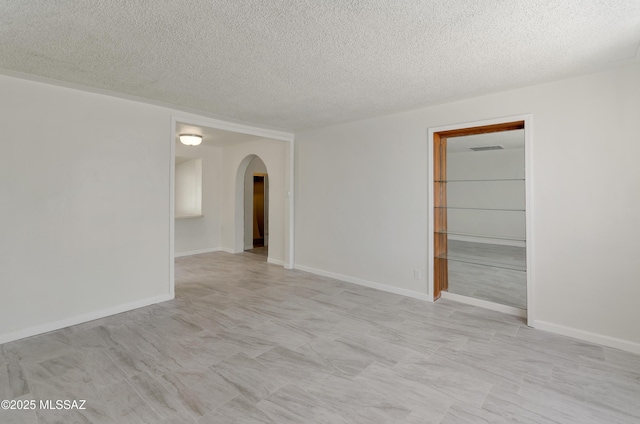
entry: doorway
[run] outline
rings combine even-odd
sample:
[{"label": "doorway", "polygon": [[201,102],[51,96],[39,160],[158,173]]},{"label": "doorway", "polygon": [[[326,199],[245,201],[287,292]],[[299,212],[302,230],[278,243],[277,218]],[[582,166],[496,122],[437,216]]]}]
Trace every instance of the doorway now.
[{"label": "doorway", "polygon": [[432,246],[430,290],[434,300],[445,297],[525,317],[531,305],[530,276],[528,272],[529,253],[527,249],[530,221],[528,223],[527,166],[526,118],[495,123],[444,128],[430,129],[430,140],[433,144],[432,207]]},{"label": "doorway", "polygon": [[266,247],[268,243],[266,236],[266,231],[265,223],[267,222],[266,215],[267,208],[266,203],[267,203],[266,190],[265,191],[266,185],[267,174],[254,174],[253,179],[253,248]]},{"label": "doorway", "polygon": [[245,172],[244,214],[245,216],[244,220],[245,224],[244,229],[244,251],[268,257],[269,235],[269,182],[267,170],[265,164],[259,157],[255,156],[249,163]]}]

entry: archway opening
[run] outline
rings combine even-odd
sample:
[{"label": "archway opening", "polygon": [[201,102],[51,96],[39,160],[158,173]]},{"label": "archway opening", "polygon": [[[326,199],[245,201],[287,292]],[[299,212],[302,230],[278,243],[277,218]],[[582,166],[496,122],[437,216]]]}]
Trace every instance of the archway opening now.
[{"label": "archway opening", "polygon": [[244,174],[244,191],[243,195],[244,203],[244,234],[243,239],[244,247],[244,251],[268,257],[269,235],[269,179],[266,166],[262,160],[257,156],[253,157],[248,164]]}]

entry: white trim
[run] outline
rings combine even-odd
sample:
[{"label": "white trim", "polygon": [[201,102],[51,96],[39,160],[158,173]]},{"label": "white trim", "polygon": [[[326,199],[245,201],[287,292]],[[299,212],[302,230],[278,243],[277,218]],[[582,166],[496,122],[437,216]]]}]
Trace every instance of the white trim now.
[{"label": "white trim", "polygon": [[[255,153],[249,154],[240,162],[236,171],[235,183],[233,190],[235,194],[234,199],[234,242],[233,253],[240,253],[253,248],[253,238],[251,238],[251,245],[247,246],[245,243],[246,230],[247,231],[245,219],[247,218],[247,212],[252,213],[252,211],[247,211],[245,183],[246,173],[252,161],[257,158],[266,166],[264,159]],[[269,206],[268,217],[274,216],[270,210],[274,203],[269,200]],[[270,196],[271,185],[267,184],[269,191],[266,197],[270,200]],[[267,176],[270,169],[267,167]],[[286,239],[284,241],[286,245]]]},{"label": "white trim", "polygon": [[217,119],[203,117],[199,118],[190,118],[174,115],[172,118],[172,122],[179,122],[191,125],[209,127],[239,133],[251,135],[283,141],[290,142],[294,137],[293,133],[273,130],[225,121]]},{"label": "white trim", "polygon": [[[233,249],[226,248],[220,247],[215,248],[209,248],[175,253],[175,257],[183,257],[202,254],[208,253],[219,252],[224,252],[232,254],[242,253],[244,252],[234,252]],[[275,259],[268,257],[266,262],[277,265],[284,266],[287,264],[283,260]]]},{"label": "white trim", "polygon": [[483,300],[443,291],[441,295],[442,298],[487,309],[499,312],[524,318],[527,316],[527,311],[523,309]]},{"label": "white trim", "polygon": [[283,265],[287,269],[293,269],[294,265],[295,241],[295,162],[295,140],[293,137],[290,141],[289,158],[289,191],[287,196],[289,204],[289,248],[287,262]]},{"label": "white trim", "polygon": [[118,306],[91,312],[36,326],[23,329],[9,333],[0,335],[0,344],[6,343],[17,340],[57,330],[71,326],[87,322],[151,305],[174,299],[174,294],[165,294],[162,295],[136,301]]},{"label": "white trim", "polygon": [[355,284],[391,293],[427,301],[431,300],[427,294],[383,284],[362,279],[319,269],[297,264],[295,264],[293,268],[303,271]]},{"label": "white trim", "polygon": [[434,237],[434,224],[435,220],[434,207],[435,202],[434,193],[434,134],[438,130],[435,128],[428,128],[427,153],[427,214],[427,289],[429,300],[434,301],[434,286],[435,282],[434,271],[434,249],[435,244]]},{"label": "white trim", "polygon": [[284,266],[285,264],[286,263],[282,260],[274,259],[270,257],[268,257],[267,260],[268,263],[276,265]]},{"label": "white trim", "polygon": [[525,188],[526,194],[525,198],[526,242],[527,247],[526,251],[527,307],[527,322],[530,327],[534,321],[534,281],[533,265],[535,245],[533,228],[534,216],[533,182],[534,178],[533,161],[533,138],[532,134],[533,116],[529,114],[525,114],[498,118],[428,128],[428,164],[427,186],[428,212],[428,232],[427,236],[428,248],[428,294],[431,300],[434,295],[434,260],[433,256],[434,246],[434,237],[432,229],[434,228],[434,215],[433,208],[434,202],[433,183],[433,168],[434,164],[433,151],[433,141],[434,133],[457,129],[485,126],[524,120],[525,148]]},{"label": "white trim", "polygon": [[175,294],[175,144],[176,122],[173,118],[170,124],[170,129],[171,133],[169,138],[170,156],[169,171],[170,169],[169,200],[169,292],[173,297]]},{"label": "white trim", "polygon": [[189,118],[185,118],[188,122],[182,119],[179,121],[196,125],[212,126],[216,128],[257,136],[276,139],[283,141],[288,141],[293,138],[293,133],[286,131],[256,127],[252,123],[230,122],[227,117],[210,114],[201,110],[193,109],[175,104],[99,88],[45,77],[7,69],[5,68],[0,68],[0,75],[4,76],[48,85],[76,90],[88,93],[106,96],[119,99],[153,106],[169,110],[173,113],[188,114],[199,117],[203,123],[197,123],[195,119]]},{"label": "white trim", "polygon": [[533,326],[535,309],[534,308],[534,273],[533,266],[534,262],[535,240],[533,228],[535,224],[534,213],[535,215],[534,196],[534,168],[533,145],[533,115],[528,114],[523,116],[525,123],[524,133],[525,137],[525,218],[526,258],[527,306],[527,325]]},{"label": "white trim", "polygon": [[178,257],[183,257],[201,254],[208,253],[217,252],[222,250],[222,248],[218,247],[216,248],[209,248],[196,250],[181,252],[177,252],[173,255],[177,258]]},{"label": "white trim", "polygon": [[538,320],[533,321],[533,327],[538,330],[541,330],[590,342],[618,349],[637,354],[640,354],[640,343],[612,337],[573,328],[547,322]]}]

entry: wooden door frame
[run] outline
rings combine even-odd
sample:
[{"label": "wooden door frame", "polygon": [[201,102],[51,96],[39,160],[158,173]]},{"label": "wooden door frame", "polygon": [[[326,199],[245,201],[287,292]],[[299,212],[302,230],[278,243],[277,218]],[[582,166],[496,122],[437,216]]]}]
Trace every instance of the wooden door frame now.
[{"label": "wooden door frame", "polygon": [[[437,184],[438,179],[443,180],[444,174],[437,178],[436,173],[446,172],[446,165],[436,163],[435,148],[446,148],[446,137],[486,133],[520,129],[524,126],[525,144],[525,210],[526,232],[526,256],[527,304],[526,317],[530,326],[533,322],[534,301],[533,292],[533,226],[533,168],[532,145],[532,114],[521,115],[429,128],[428,133],[428,229],[428,295],[430,300],[435,301],[440,297],[441,289],[447,289],[446,270],[446,261],[435,259],[436,254],[447,248],[446,238],[435,234],[436,230],[442,230],[442,225],[446,225],[446,214],[443,222],[443,217],[435,211],[436,206],[446,206],[446,188],[444,184]],[[508,313],[520,315],[519,309],[495,304],[479,300],[477,301],[469,299],[471,303]],[[442,279],[443,272],[446,277]]]}]

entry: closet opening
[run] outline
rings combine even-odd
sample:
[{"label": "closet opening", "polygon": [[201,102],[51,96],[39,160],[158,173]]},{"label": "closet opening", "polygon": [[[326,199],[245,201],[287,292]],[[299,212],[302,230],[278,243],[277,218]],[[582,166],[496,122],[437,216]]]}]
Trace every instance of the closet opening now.
[{"label": "closet opening", "polygon": [[433,144],[432,219],[432,272],[430,288],[434,301],[444,297],[526,317],[530,299],[527,245],[528,234],[527,169],[526,118],[484,125],[475,125],[430,130],[430,140]]},{"label": "closet opening", "polygon": [[269,179],[266,166],[260,157],[253,155],[244,173],[244,251],[247,252],[261,255],[266,259],[268,257],[269,235]]}]

